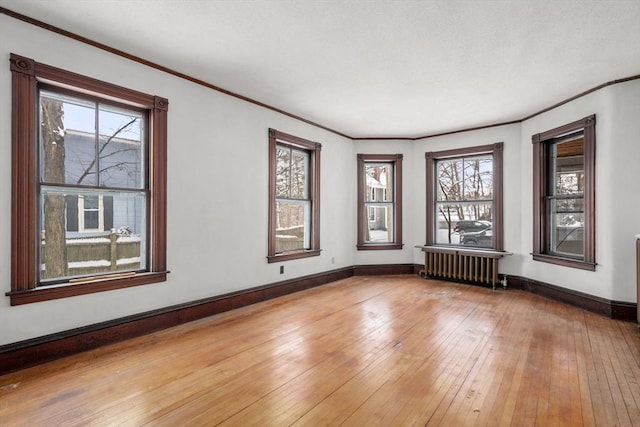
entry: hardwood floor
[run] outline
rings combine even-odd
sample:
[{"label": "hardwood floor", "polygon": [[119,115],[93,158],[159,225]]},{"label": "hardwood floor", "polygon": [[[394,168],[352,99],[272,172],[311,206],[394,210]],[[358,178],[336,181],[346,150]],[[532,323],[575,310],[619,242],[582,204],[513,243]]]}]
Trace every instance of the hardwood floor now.
[{"label": "hardwood floor", "polygon": [[243,308],[0,377],[0,426],[131,425],[317,426],[322,425],[565,426],[581,425],[616,426],[640,426],[640,337],[636,324],[617,321],[518,290],[499,291],[408,276],[355,277]]}]

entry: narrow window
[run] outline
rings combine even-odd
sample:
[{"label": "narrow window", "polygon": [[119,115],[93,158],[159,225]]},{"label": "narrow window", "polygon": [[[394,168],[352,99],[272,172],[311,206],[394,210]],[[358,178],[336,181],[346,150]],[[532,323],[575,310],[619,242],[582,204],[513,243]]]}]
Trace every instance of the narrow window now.
[{"label": "narrow window", "polygon": [[595,115],[549,131],[532,136],[534,156],[534,243],[533,257],[535,260],[590,270],[595,270],[595,223],[594,219],[595,159]]},{"label": "narrow window", "polygon": [[502,142],[491,145],[426,153],[427,165],[427,245],[446,245],[499,250],[503,250],[502,222]]},{"label": "narrow window", "polygon": [[319,255],[319,190],[320,144],[270,129],[269,133],[270,155],[269,164],[270,202],[268,256],[268,262],[274,262]]},{"label": "narrow window", "polygon": [[402,249],[402,154],[384,155],[358,154],[358,242],[357,246],[358,250]]},{"label": "narrow window", "polygon": [[13,160],[16,167],[13,174],[13,250],[11,303],[15,305],[161,281],[166,280],[165,261],[166,124],[167,100],[143,94],[35,62],[27,58],[11,55],[11,69],[13,76]]}]

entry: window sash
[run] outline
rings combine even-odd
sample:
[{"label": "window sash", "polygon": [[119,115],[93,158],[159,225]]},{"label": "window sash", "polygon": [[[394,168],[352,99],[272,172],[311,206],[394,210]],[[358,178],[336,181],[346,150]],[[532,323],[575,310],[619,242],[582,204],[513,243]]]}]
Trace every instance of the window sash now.
[{"label": "window sash", "polygon": [[[596,266],[595,255],[595,114],[557,128],[532,136],[533,152],[533,245],[532,256],[534,260],[556,264],[562,266],[594,271]],[[566,161],[558,161],[559,156]],[[572,200],[574,207],[569,209]],[[562,149],[563,155],[557,156]],[[570,155],[575,155],[573,159],[569,159]]]},{"label": "window sash", "polygon": [[[462,235],[452,233],[457,221],[490,220],[491,224],[490,232],[485,232],[482,241],[485,246],[489,235],[492,249],[499,251],[503,250],[502,174],[503,142],[495,144],[425,153],[427,182],[426,189],[427,208],[426,215],[426,245],[458,246],[463,244]],[[482,162],[490,162],[490,177],[485,173],[483,178],[489,186],[476,194],[469,194],[469,186],[464,187],[465,170],[473,170],[475,160]],[[457,183],[461,189],[455,197],[446,195],[439,189],[438,172],[446,163],[459,162],[460,174],[456,182],[452,179],[451,183]],[[439,211],[440,206],[456,206],[464,211],[465,207],[477,205],[487,205],[484,217],[471,217],[459,215],[450,217],[448,224]],[[473,241],[480,240],[470,238],[466,241]],[[445,228],[445,235],[441,230]],[[465,161],[468,166],[465,169]]]},{"label": "window sash", "polygon": [[[463,238],[462,233],[457,233],[453,230],[460,221],[490,221],[493,229],[493,219],[491,215],[488,219],[485,215],[494,211],[493,197],[494,192],[493,183],[493,154],[472,155],[437,159],[435,163],[434,192],[436,196],[433,216],[438,219],[435,225],[434,243],[440,245],[468,245]],[[473,189],[468,185],[469,177],[475,185]],[[494,248],[495,244],[491,236],[489,246]],[[485,170],[480,171],[480,162],[484,162]],[[477,214],[482,206],[484,215]],[[479,229],[471,231],[477,233],[483,231]],[[468,239],[467,242],[476,242],[477,240]],[[490,169],[486,169],[486,163],[490,164]],[[482,177],[487,180],[486,184],[482,182]],[[447,228],[440,227],[446,223]],[[486,186],[490,191],[484,191]],[[445,187],[449,191],[444,191]]]},{"label": "window sash", "polygon": [[[320,255],[320,158],[321,144],[310,141],[269,128],[269,206],[267,259],[269,263]],[[296,232],[297,238],[302,237],[302,244],[299,240],[295,244],[285,243],[284,235],[280,223],[279,212],[280,206],[304,206],[304,233]],[[286,234],[291,241],[294,234]]]},{"label": "window sash", "polygon": [[[11,306],[160,282],[166,281],[166,176],[167,164],[166,153],[168,100],[135,91],[36,62],[29,58],[10,54],[10,65],[12,76],[12,193],[12,244],[11,291],[6,294],[11,297]],[[105,99],[111,104],[120,104],[127,108],[145,112],[148,122],[148,134],[153,136],[153,142],[145,140],[145,144],[152,144],[154,150],[145,150],[143,157],[150,166],[145,183],[147,190],[146,207],[151,217],[147,223],[149,244],[146,250],[148,263],[144,271],[136,272],[123,276],[116,274],[98,278],[83,279],[82,284],[66,282],[55,286],[39,287],[39,265],[38,244],[40,240],[39,207],[38,201],[41,194],[39,166],[39,117],[40,111],[39,90],[52,88],[62,93],[69,88],[74,88],[88,98]]]},{"label": "window sash", "polygon": [[391,250],[402,249],[402,154],[357,154],[357,174],[358,188],[357,215],[358,223],[357,250]]}]

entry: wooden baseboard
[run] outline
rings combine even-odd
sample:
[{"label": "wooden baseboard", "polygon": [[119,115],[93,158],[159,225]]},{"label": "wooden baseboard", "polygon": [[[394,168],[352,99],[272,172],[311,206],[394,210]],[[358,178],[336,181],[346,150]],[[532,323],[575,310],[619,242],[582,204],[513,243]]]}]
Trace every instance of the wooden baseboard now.
[{"label": "wooden baseboard", "polygon": [[[31,339],[0,346],[0,375],[106,345],[135,337],[252,304],[336,281],[356,275],[418,274],[424,266],[415,264],[393,264],[389,265],[358,265],[274,283],[240,291],[163,308]],[[514,276],[508,276],[509,288],[517,288],[589,310],[618,320],[636,321],[636,304],[632,303],[611,301],[525,278]]]},{"label": "wooden baseboard", "polygon": [[613,319],[633,322],[637,322],[637,304],[629,302],[614,301],[568,289],[527,278],[508,275],[508,287],[513,288],[520,289],[593,312],[606,316]]},{"label": "wooden baseboard", "polygon": [[372,275],[383,275],[406,274],[416,274],[414,264],[392,264],[388,265],[358,265],[353,267],[354,274],[355,276]]},{"label": "wooden baseboard", "polygon": [[354,276],[354,267],[349,267],[288,280],[213,297],[167,307],[74,329],[0,346],[0,375],[16,370],[39,364],[135,337],[252,304]]}]

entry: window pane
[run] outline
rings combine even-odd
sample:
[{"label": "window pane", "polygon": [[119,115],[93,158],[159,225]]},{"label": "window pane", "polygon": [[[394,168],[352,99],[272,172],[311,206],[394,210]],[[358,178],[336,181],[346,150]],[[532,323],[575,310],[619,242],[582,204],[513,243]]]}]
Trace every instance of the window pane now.
[{"label": "window pane", "polygon": [[100,197],[98,196],[92,196],[86,195],[82,196],[84,216],[84,229],[98,229],[100,224],[100,211],[99,213]]},{"label": "window pane", "polygon": [[300,199],[308,199],[308,187],[307,180],[309,164],[309,155],[307,152],[296,150],[291,150],[292,161],[291,162],[291,198]]},{"label": "window pane", "polygon": [[449,160],[441,160],[437,161],[436,174],[436,180],[435,178],[436,188],[437,200],[442,201],[463,200],[463,163],[462,159],[453,159]]},{"label": "window pane", "polygon": [[366,226],[364,239],[366,243],[388,243],[394,241],[393,228],[393,205],[389,204],[379,205],[368,203],[365,212],[366,217],[365,222]]},{"label": "window pane", "polygon": [[[41,210],[40,281],[49,282],[72,277],[81,277],[120,271],[136,271],[146,269],[146,219],[145,215],[146,197],[142,192],[77,191],[66,188],[44,187],[41,192]],[[94,229],[89,232],[81,231],[83,223],[85,229]]]},{"label": "window pane", "polygon": [[492,199],[493,195],[493,161],[491,156],[478,156],[480,157],[465,158],[463,162],[464,168],[464,200],[470,200]]},{"label": "window pane", "polygon": [[436,203],[436,215],[437,221],[436,225],[435,244],[448,244],[484,247],[493,247],[492,232],[493,225],[492,208],[492,203],[483,203],[466,202],[457,204],[443,203]]},{"label": "window pane", "polygon": [[40,95],[40,133],[39,138],[40,146],[41,182],[92,185],[97,185],[96,167],[95,120],[95,104],[79,99],[50,92],[42,91]]},{"label": "window pane", "polygon": [[291,197],[290,187],[291,167],[291,151],[288,147],[278,146],[276,148],[276,197],[288,198]]},{"label": "window pane", "polygon": [[550,251],[554,253],[564,254],[572,256],[582,256],[584,253],[584,212],[583,199],[579,198],[573,199],[552,199],[550,204],[551,210],[550,239]]},{"label": "window pane", "polygon": [[584,187],[584,139],[581,132],[577,137],[551,145],[552,152],[551,185],[551,194],[556,195],[563,195],[582,194]]},{"label": "window pane", "polygon": [[290,201],[276,200],[276,253],[307,249],[310,249],[310,203],[305,201]]},{"label": "window pane", "polygon": [[366,163],[365,168],[366,187],[365,196],[365,201],[377,201],[392,202],[394,197],[393,190],[393,163]]},{"label": "window pane", "polygon": [[144,118],[139,112],[101,105],[99,112],[99,132],[100,136],[99,161],[99,177],[100,185],[104,186],[141,189],[144,185],[143,154],[144,128]]}]

